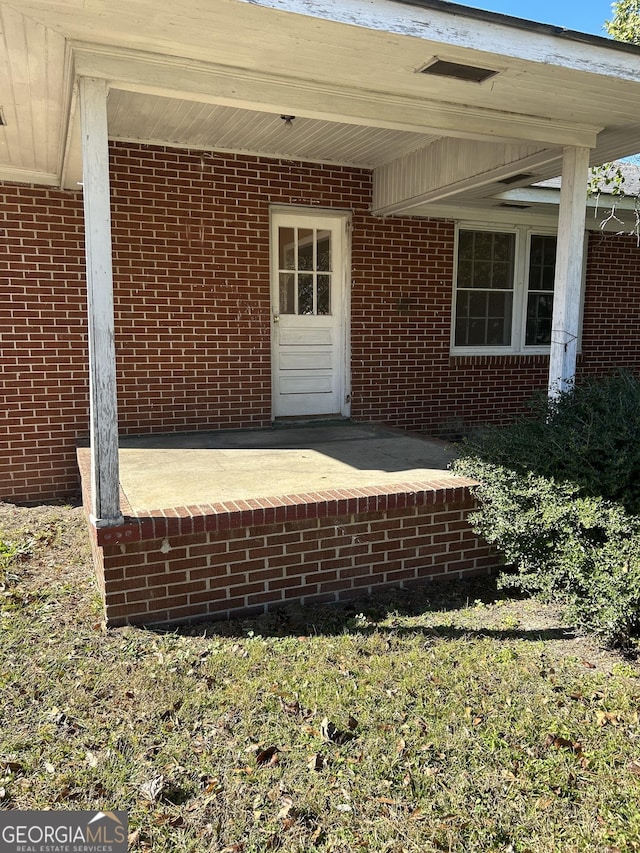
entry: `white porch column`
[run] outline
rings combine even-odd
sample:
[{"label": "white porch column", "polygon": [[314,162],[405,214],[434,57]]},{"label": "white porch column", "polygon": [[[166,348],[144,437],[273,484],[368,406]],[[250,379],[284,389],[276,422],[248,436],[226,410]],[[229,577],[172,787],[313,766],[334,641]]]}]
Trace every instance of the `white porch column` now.
[{"label": "white porch column", "polygon": [[571,387],[575,377],[580,313],[580,296],[583,273],[583,255],[590,148],[565,147],[563,152],[562,173],[558,228],[552,328],[549,373],[549,397],[554,398]]},{"label": "white porch column", "polygon": [[122,522],[119,497],[118,431],[114,331],[114,322],[107,114],[107,89],[105,80],[92,78],[79,78],[79,93],[82,141],[83,186],[88,303],[88,340],[89,350],[92,516],[96,526],[112,526]]}]

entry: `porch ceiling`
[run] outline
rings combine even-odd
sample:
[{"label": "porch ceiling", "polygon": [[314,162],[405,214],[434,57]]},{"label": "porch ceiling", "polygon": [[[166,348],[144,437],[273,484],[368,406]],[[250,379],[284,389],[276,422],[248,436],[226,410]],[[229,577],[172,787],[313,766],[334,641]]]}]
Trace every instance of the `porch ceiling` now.
[{"label": "porch ceiling", "polygon": [[[640,49],[432,0],[410,3],[393,0],[318,0],[312,3],[299,0],[183,0],[177,13],[174,4],[153,0],[0,0],[0,23],[5,49],[0,55],[0,103],[6,124],[0,128],[0,179],[75,187],[82,180],[79,122],[74,86],[79,75],[102,77],[109,82],[109,125],[112,138],[211,150],[243,151],[277,157],[364,166],[376,170],[376,212],[427,215],[466,205],[468,209],[496,205],[501,179],[524,171],[539,180],[557,175],[563,145],[593,147],[593,164],[636,152],[640,135]],[[500,72],[482,85],[416,73],[434,57],[488,68]],[[296,115],[293,126],[285,126],[280,114]]]}]

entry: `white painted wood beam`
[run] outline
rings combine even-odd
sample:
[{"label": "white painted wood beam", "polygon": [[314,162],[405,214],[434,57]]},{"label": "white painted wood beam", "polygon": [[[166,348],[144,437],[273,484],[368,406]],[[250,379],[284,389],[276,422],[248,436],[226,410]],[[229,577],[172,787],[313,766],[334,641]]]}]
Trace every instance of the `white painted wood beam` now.
[{"label": "white painted wood beam", "polygon": [[80,115],[82,132],[83,186],[88,304],[88,328],[90,387],[90,412],[92,519],[96,526],[112,526],[122,522],[119,498],[119,473],[115,354],[110,200],[107,117],[107,88],[103,79],[79,78]]},{"label": "white painted wood beam", "polygon": [[588,173],[590,151],[586,148],[566,147],[563,153],[562,182],[560,194],[554,297],[549,373],[549,395],[552,400],[572,387],[575,377],[579,330],[581,286],[583,278],[585,217],[586,212]]},{"label": "white painted wood beam", "polygon": [[518,140],[532,144],[563,146],[569,145],[593,147],[601,127],[572,122],[428,99],[317,82],[137,51],[109,48],[98,45],[75,44],[74,49],[77,74],[105,78],[111,88],[205,103],[213,103],[266,112],[284,113],[362,126],[382,127],[429,134],[500,142]]},{"label": "white painted wood beam", "polygon": [[32,184],[50,186],[58,186],[60,181],[59,176],[55,173],[49,173],[33,169],[25,169],[25,168],[2,165],[0,168],[0,181],[6,181],[27,184]]},{"label": "white painted wood beam", "polygon": [[561,152],[558,148],[544,148],[521,144],[500,144],[458,139],[442,139],[375,169],[373,187],[373,211],[375,215],[404,215],[423,205],[446,200],[452,201],[457,196],[465,196],[471,191],[494,184],[503,179],[519,173],[535,173],[535,170],[555,161],[560,162]]}]

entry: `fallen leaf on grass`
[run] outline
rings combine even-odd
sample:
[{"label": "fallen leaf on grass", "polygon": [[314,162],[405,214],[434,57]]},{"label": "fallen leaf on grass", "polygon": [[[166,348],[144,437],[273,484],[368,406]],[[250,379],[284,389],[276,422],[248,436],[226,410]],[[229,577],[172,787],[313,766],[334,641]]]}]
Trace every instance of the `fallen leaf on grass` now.
[{"label": "fallen leaf on grass", "polygon": [[203,794],[206,795],[214,793],[219,793],[223,790],[223,786],[221,783],[219,778],[206,777],[202,783],[204,786],[203,790]]},{"label": "fallen leaf on grass", "polygon": [[327,717],[324,717],[320,725],[320,731],[322,738],[326,741],[332,742],[341,745],[354,738],[355,736],[354,731],[346,731],[338,729]]},{"label": "fallen leaf on grass", "polygon": [[12,758],[0,758],[0,772],[4,774],[9,773],[15,773],[19,772],[23,770],[23,764],[19,761]]},{"label": "fallen leaf on grass", "polygon": [[468,706],[465,710],[464,714],[465,718],[472,722],[472,725],[476,727],[482,723],[484,719],[484,715],[480,714],[474,714],[472,708]]},{"label": "fallen leaf on grass", "polygon": [[416,808],[409,816],[409,820],[418,821],[429,819],[429,815],[425,814],[420,808]]},{"label": "fallen leaf on grass", "polygon": [[635,759],[630,761],[627,765],[627,768],[632,774],[640,776],[640,759]]},{"label": "fallen leaf on grass", "polygon": [[582,752],[582,745],[578,742],[574,742],[568,739],[548,733],[543,744],[545,748],[553,747],[556,749],[567,749],[573,751],[576,755],[580,755]]},{"label": "fallen leaf on grass", "polygon": [[281,820],[285,820],[288,816],[293,807],[293,800],[290,796],[286,796],[282,798],[282,806],[277,815],[277,818]]},{"label": "fallen leaf on grass", "polygon": [[307,720],[314,716],[313,710],[303,707],[297,699],[292,701],[286,699],[284,696],[280,695],[279,698],[281,710],[288,715],[301,717],[303,720]]},{"label": "fallen leaf on grass", "polygon": [[257,753],[256,758],[256,763],[261,766],[273,766],[278,763],[278,747],[272,746]]},{"label": "fallen leaf on grass", "polygon": [[618,710],[608,712],[602,711],[596,711],[596,718],[599,726],[603,727],[607,725],[611,725],[616,726],[625,719],[622,711]]},{"label": "fallen leaf on grass", "polygon": [[149,779],[140,786],[140,795],[149,802],[155,802],[160,796],[164,788],[165,780],[163,775],[159,775],[159,776]]},{"label": "fallen leaf on grass", "polygon": [[309,757],[307,764],[307,767],[309,770],[320,771],[326,766],[326,760],[320,752]]}]

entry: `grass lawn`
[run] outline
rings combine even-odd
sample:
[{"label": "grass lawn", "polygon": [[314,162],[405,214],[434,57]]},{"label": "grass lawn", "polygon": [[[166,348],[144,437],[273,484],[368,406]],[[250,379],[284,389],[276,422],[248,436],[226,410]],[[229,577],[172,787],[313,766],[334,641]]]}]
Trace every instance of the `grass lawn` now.
[{"label": "grass lawn", "polygon": [[84,521],[80,509],[50,506],[22,509],[0,504],[0,662],[0,807],[6,809],[122,809],[129,812],[130,849],[159,851],[389,853],[448,851],[516,852],[640,851],[640,667],[562,626],[553,608],[497,593],[492,582],[433,584],[413,593],[398,591],[347,606],[285,610],[257,619],[205,625],[167,632],[129,628],[105,632],[93,579]]}]

